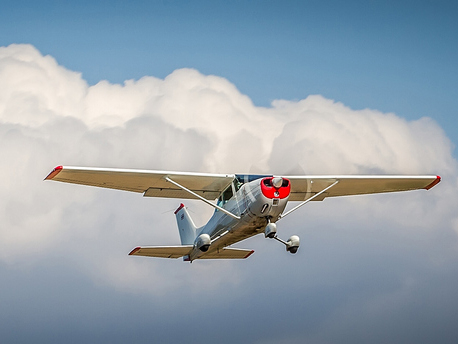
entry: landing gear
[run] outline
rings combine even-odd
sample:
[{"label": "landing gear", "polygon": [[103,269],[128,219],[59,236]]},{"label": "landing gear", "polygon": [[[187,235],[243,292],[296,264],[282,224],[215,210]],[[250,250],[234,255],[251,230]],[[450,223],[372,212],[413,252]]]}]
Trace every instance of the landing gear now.
[{"label": "landing gear", "polygon": [[277,230],[276,228],[276,224],[274,223],[269,222],[266,227],[264,233],[266,238],[275,238]]},{"label": "landing gear", "polygon": [[264,233],[266,238],[271,238],[276,240],[282,243],[286,246],[286,250],[291,253],[294,254],[296,253],[300,245],[300,240],[298,236],[296,235],[291,236],[288,240],[289,241],[285,241],[279,238],[276,234],[277,230],[276,228],[276,224],[269,221],[269,222],[266,227]]},{"label": "landing gear", "polygon": [[300,240],[298,236],[296,235],[292,235],[288,240],[286,246],[286,250],[293,254],[297,252],[298,249],[300,244]]}]

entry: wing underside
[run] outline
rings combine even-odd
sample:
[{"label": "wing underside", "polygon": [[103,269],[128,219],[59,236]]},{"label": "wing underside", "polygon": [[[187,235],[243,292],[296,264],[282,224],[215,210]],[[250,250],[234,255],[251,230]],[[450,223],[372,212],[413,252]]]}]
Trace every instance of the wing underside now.
[{"label": "wing underside", "polygon": [[327,197],[333,197],[380,193],[395,192],[423,189],[429,189],[441,181],[439,176],[420,176],[398,175],[345,175],[343,176],[284,176],[291,181],[291,193],[288,201],[303,201],[313,196],[323,190],[330,185],[337,181],[339,182],[327,191],[313,200],[322,200]]},{"label": "wing underside", "polygon": [[63,182],[121,190],[142,193],[146,197],[156,197],[190,199],[196,199],[193,195],[164,180],[168,177],[208,200],[215,200],[227,186],[231,183],[235,176],[230,174],[187,173],[183,172],[139,170],[90,168],[58,166],[44,179]]},{"label": "wing underside", "polygon": [[[167,177],[180,184],[208,200],[215,200],[235,178],[235,174],[216,174],[144,170],[67,167],[58,166],[44,179],[49,180],[143,193],[144,197],[157,197],[187,199],[197,199],[191,194],[167,181]],[[366,194],[404,191],[420,189],[429,189],[440,181],[440,177],[432,175],[341,175],[305,176],[283,176],[291,181],[291,188],[290,201],[303,201],[313,196],[338,180],[338,184],[313,200],[322,200],[326,197],[333,197]]]}]

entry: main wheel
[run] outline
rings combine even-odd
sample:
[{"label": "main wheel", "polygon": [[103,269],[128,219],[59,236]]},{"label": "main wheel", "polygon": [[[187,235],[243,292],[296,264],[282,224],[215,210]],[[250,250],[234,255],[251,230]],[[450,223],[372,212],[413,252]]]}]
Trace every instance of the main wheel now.
[{"label": "main wheel", "polygon": [[293,246],[295,247],[290,247],[288,250],[290,253],[295,254],[297,251],[299,247],[297,246]]}]

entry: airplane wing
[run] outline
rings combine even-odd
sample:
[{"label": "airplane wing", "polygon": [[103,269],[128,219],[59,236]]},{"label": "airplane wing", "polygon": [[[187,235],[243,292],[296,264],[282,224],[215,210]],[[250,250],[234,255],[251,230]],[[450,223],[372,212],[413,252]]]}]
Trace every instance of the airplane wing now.
[{"label": "airplane wing", "polygon": [[440,182],[441,177],[432,175],[420,176],[398,175],[338,175],[334,176],[284,176],[291,181],[291,191],[289,201],[303,201],[313,196],[332,184],[336,181],[340,181],[336,185],[312,200],[322,200],[327,197],[347,196],[354,195],[380,193],[404,191],[420,189],[424,189],[428,190]]},{"label": "airplane wing", "polygon": [[[146,197],[156,197],[190,199],[195,199],[195,196],[165,180],[169,176],[169,178],[208,200],[215,200],[235,178],[235,174],[218,174],[183,172],[119,169],[89,168],[64,166],[57,166],[44,180],[50,180],[129,191],[142,193]],[[290,201],[303,201],[315,195],[337,180],[338,184],[312,200],[322,200],[327,197],[403,191],[419,189],[429,189],[441,181],[439,176],[372,175],[326,175],[324,176],[283,176],[291,181],[291,188]]]},{"label": "airplane wing", "polygon": [[193,195],[164,180],[168,177],[208,200],[213,200],[217,198],[232,181],[236,176],[232,174],[216,174],[184,172],[157,171],[145,170],[121,169],[91,168],[63,166],[57,166],[44,180],[49,180],[100,187],[142,193],[146,197],[156,197],[190,199],[196,199]]}]

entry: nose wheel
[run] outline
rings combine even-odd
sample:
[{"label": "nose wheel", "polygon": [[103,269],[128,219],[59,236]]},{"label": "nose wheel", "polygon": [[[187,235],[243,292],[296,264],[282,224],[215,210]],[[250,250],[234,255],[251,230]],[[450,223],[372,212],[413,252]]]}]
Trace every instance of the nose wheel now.
[{"label": "nose wheel", "polygon": [[286,246],[286,250],[291,253],[294,254],[296,253],[300,245],[300,240],[298,236],[296,235],[291,236],[288,240],[289,241],[285,241],[278,237],[277,234],[276,224],[274,223],[269,222],[266,227],[265,230],[265,237],[274,239],[282,243]]}]

